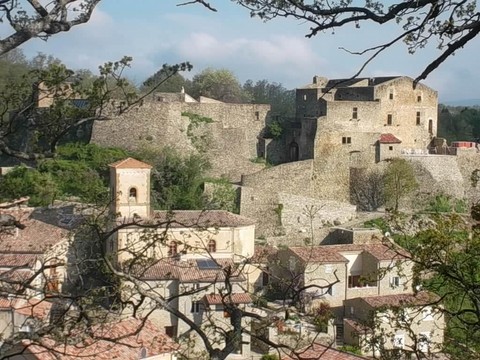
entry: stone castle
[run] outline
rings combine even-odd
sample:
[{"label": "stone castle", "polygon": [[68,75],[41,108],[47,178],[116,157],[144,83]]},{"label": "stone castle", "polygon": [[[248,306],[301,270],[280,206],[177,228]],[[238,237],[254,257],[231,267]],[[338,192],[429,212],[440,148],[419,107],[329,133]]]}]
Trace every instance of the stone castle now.
[{"label": "stone castle", "polygon": [[[91,141],[103,146],[117,146],[133,150],[146,146],[159,147],[170,146],[184,153],[192,151],[203,152],[213,164],[212,175],[226,177],[239,186],[240,214],[257,220],[257,233],[266,236],[296,235],[304,239],[313,216],[315,229],[320,229],[327,225],[340,225],[355,217],[356,207],[350,203],[350,186],[352,178],[360,171],[384,167],[386,158],[405,157],[414,165],[420,184],[418,194],[430,195],[440,193],[459,198],[475,198],[476,190],[470,183],[471,172],[480,167],[480,158],[475,149],[455,149],[454,156],[445,151],[446,142],[437,139],[437,92],[422,84],[413,85],[413,79],[402,76],[329,80],[315,75],[311,84],[296,89],[296,116],[279,139],[268,139],[264,137],[266,126],[282,114],[273,114],[269,105],[245,104],[229,104],[202,97],[198,101],[183,93],[157,94],[153,100],[108,122],[96,122],[93,126]],[[261,158],[279,165],[267,167],[254,161]]]}]

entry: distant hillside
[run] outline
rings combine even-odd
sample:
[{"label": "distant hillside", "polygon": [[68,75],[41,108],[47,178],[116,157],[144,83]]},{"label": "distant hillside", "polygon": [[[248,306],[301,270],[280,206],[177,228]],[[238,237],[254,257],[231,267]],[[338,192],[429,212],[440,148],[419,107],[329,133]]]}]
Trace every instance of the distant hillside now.
[{"label": "distant hillside", "polygon": [[466,107],[480,106],[480,99],[468,99],[466,100],[458,100],[450,101],[446,100],[444,101],[440,101],[440,103],[445,105],[452,106],[468,106]]}]

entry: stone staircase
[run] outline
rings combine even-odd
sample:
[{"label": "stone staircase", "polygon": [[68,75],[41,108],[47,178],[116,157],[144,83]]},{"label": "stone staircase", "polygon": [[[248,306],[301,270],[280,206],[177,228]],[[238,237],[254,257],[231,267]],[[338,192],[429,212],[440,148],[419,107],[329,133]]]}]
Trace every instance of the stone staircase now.
[{"label": "stone staircase", "polygon": [[336,324],[336,332],[335,343],[336,347],[340,347],[344,345],[344,328],[343,323],[339,324]]}]

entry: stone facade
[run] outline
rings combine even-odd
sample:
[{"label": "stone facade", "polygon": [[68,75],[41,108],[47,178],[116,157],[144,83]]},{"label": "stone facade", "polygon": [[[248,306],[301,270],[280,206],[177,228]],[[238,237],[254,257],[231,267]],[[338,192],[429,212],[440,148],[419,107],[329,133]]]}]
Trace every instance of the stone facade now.
[{"label": "stone facade", "polygon": [[[252,162],[255,158],[265,156],[258,147],[258,139],[270,117],[270,105],[244,104],[234,104],[218,102],[195,102],[172,98],[147,102],[142,105],[108,121],[96,121],[93,126],[91,142],[104,146],[115,146],[131,150],[139,150],[146,147],[161,149],[168,146],[177,150],[182,154],[187,154],[193,152],[203,151],[212,164],[211,175],[219,177],[223,175],[233,181],[239,181],[242,174],[248,174],[261,170],[265,165]],[[192,114],[209,119],[208,121],[200,121],[192,120]]]},{"label": "stone facade", "polygon": [[[314,159],[314,183],[316,197],[348,201],[350,168],[363,168],[370,167],[380,160],[400,154],[402,149],[426,149],[436,133],[437,125],[437,93],[421,83],[413,90],[413,79],[406,77],[397,77],[343,80],[329,80],[315,76],[312,83],[296,90],[296,117],[301,129],[299,137],[295,140],[299,147],[299,159]],[[383,134],[389,134],[400,140],[395,143],[384,144],[380,140]]]},{"label": "stone facade", "polygon": [[[185,320],[172,313],[177,311],[201,328],[215,345],[222,345],[222,337],[218,335],[220,327],[225,332],[231,330],[230,316],[223,306],[230,302],[246,310],[253,300],[245,290],[252,286],[249,281],[256,282],[259,275],[255,273],[253,265],[247,267],[247,277],[238,269],[245,267],[239,265],[254,255],[255,222],[245,217],[220,210],[204,211],[152,211],[150,204],[150,165],[133,159],[129,158],[110,165],[113,202],[111,206],[112,216],[116,221],[111,226],[122,225],[106,243],[107,252],[120,267],[133,259],[144,261],[142,267],[134,270],[139,281],[134,287],[128,280],[123,284],[122,295],[125,301],[133,299],[139,301],[139,286],[154,296],[142,302],[137,312],[149,317],[151,321],[168,335],[182,339],[181,344],[188,358],[201,356],[205,347],[202,340]],[[242,336],[243,344],[227,357],[241,359],[250,357],[250,337],[247,330]],[[133,310],[127,306],[122,315],[131,316]],[[167,312],[162,304],[162,300],[173,309]],[[242,327],[247,328],[251,325],[243,317]],[[230,293],[226,293],[226,282],[231,285]],[[160,302],[155,296],[161,297]]]}]

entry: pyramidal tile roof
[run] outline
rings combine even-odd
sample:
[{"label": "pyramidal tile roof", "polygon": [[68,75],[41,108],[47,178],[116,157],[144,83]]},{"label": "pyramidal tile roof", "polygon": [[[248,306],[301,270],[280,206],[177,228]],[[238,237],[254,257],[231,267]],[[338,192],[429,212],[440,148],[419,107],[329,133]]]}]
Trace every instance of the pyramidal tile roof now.
[{"label": "pyramidal tile roof", "polygon": [[130,157],[125,159],[109,164],[109,167],[112,167],[118,169],[129,169],[134,168],[147,169],[151,169],[152,167],[151,165],[133,158]]},{"label": "pyramidal tile roof", "polygon": [[399,139],[394,135],[390,133],[385,133],[380,135],[379,142],[383,144],[397,144],[403,142]]}]

